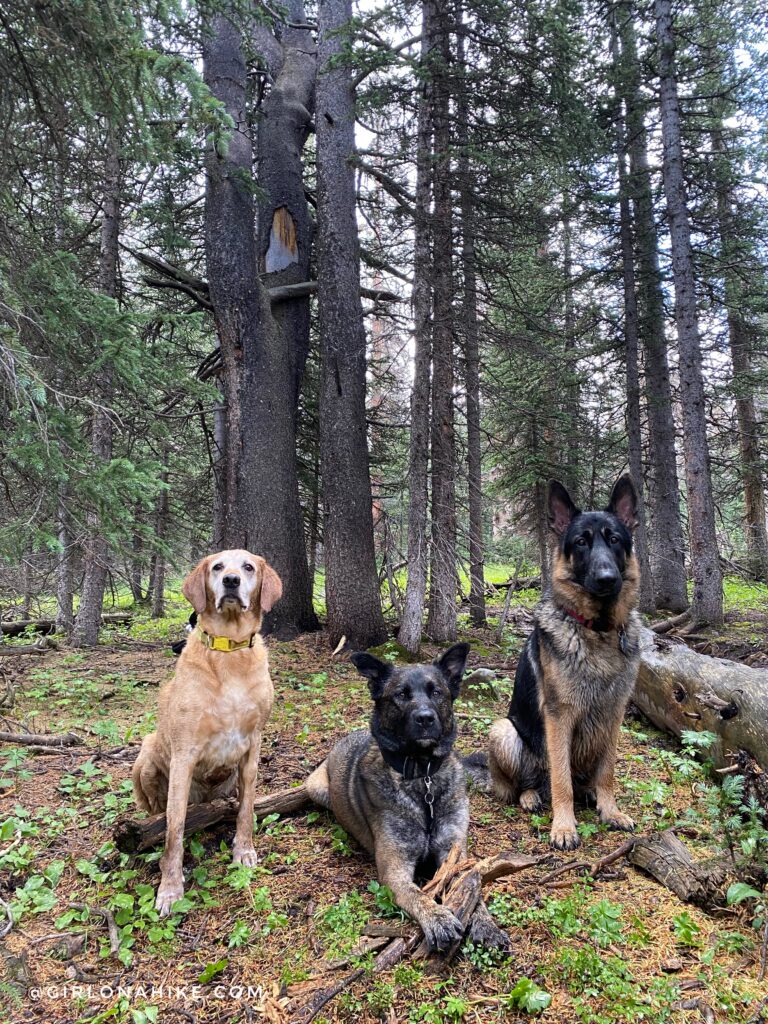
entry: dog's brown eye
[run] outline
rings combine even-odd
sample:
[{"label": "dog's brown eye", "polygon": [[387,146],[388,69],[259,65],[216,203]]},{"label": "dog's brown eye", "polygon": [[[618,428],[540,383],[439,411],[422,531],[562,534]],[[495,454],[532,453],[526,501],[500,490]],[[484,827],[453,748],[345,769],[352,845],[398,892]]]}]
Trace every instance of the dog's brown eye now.
[{"label": "dog's brown eye", "polygon": [[248,563],[245,563],[243,567],[245,571],[250,573],[254,572],[254,566]]},{"label": "dog's brown eye", "polygon": [[580,547],[583,547],[587,545],[587,541],[585,537],[580,537],[576,539],[575,544]]},{"label": "dog's brown eye", "polygon": [[213,571],[220,571],[224,568],[223,563],[217,563],[212,567]]}]

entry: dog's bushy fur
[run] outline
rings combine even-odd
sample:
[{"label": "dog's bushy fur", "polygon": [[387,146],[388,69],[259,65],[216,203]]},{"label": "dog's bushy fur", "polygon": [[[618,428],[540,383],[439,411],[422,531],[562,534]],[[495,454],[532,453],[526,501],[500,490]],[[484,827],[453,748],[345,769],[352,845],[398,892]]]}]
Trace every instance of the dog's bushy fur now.
[{"label": "dog's bushy fur", "polygon": [[580,512],[562,485],[553,481],[549,491],[550,524],[557,538],[551,586],[536,609],[535,624],[519,661],[508,717],[494,723],[489,733],[489,766],[493,788],[499,797],[533,812],[551,795],[553,811],[551,842],[556,848],[571,849],[579,844],[574,813],[574,793],[595,798],[602,821],[619,829],[632,829],[633,821],[617,809],[613,793],[616,746],[626,705],[635,683],[639,658],[639,619],[635,610],[640,571],[633,551],[632,534],[636,518],[636,496],[630,477],[624,476],[616,483],[605,511]]}]

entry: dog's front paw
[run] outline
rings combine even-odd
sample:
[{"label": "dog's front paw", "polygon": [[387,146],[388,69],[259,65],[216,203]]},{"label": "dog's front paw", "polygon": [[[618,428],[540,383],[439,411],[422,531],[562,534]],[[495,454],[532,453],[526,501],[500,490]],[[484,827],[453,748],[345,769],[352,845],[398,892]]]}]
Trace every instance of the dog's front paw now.
[{"label": "dog's front paw", "polygon": [[183,895],[183,883],[167,883],[161,882],[156,899],[156,909],[162,919],[170,914],[173,905],[176,901],[181,899]]},{"label": "dog's front paw", "polygon": [[550,846],[555,849],[567,851],[576,849],[580,844],[580,840],[576,828],[575,823],[561,825],[557,824],[553,824],[550,834]]},{"label": "dog's front paw", "polygon": [[464,933],[464,925],[448,908],[437,906],[422,926],[426,940],[431,950],[444,950],[462,938]]},{"label": "dog's front paw", "polygon": [[606,813],[599,813],[600,821],[611,829],[632,832],[635,828],[635,823],[633,819],[626,814],[618,810],[614,810]]},{"label": "dog's front paw", "polygon": [[255,867],[258,862],[258,857],[253,845],[249,846],[233,846],[233,863],[239,863],[249,867]]},{"label": "dog's front paw", "polygon": [[497,926],[490,916],[475,914],[470,922],[469,937],[473,943],[491,949],[497,949],[503,952],[509,952],[511,948],[511,941],[507,933]]}]

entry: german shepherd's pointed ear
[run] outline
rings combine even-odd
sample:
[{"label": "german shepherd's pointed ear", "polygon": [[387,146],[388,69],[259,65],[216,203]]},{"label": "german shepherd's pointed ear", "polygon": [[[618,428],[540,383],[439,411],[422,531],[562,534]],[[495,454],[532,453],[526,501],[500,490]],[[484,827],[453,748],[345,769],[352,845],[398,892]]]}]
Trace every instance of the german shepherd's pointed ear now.
[{"label": "german shepherd's pointed ear", "polygon": [[392,665],[377,658],[365,652],[357,652],[352,654],[350,659],[362,675],[368,678],[370,694],[373,700],[378,700],[383,696],[384,688],[392,670]]},{"label": "german shepherd's pointed ear", "polygon": [[262,612],[269,612],[277,601],[282,597],[283,591],[282,581],[276,571],[261,557],[262,580],[259,601]]},{"label": "german shepherd's pointed ear", "polygon": [[207,572],[210,556],[202,559],[185,579],[182,586],[182,592],[184,596],[192,605],[198,616],[205,612],[207,605],[207,591],[206,584]]},{"label": "german shepherd's pointed ear", "polygon": [[573,502],[565,487],[558,481],[551,479],[548,490],[548,520],[550,528],[555,534],[562,537],[566,532],[571,521],[580,511]]},{"label": "german shepherd's pointed ear", "polygon": [[438,667],[448,683],[451,695],[454,700],[459,696],[462,680],[470,647],[468,643],[457,643],[446,650],[434,663]]},{"label": "german shepherd's pointed ear", "polygon": [[637,512],[637,494],[632,480],[629,474],[624,474],[615,482],[606,511],[616,516],[631,532],[638,526]]}]

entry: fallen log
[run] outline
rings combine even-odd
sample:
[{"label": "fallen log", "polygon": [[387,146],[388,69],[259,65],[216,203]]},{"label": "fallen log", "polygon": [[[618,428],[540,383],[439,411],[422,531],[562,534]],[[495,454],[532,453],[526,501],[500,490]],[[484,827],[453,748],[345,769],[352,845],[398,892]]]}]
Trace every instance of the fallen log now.
[{"label": "fallen log", "polygon": [[2,731],[0,735],[0,742],[22,745],[33,745],[49,747],[65,747],[83,744],[83,739],[74,733],[56,734],[13,733]]},{"label": "fallen log", "polygon": [[505,590],[515,592],[528,589],[539,589],[541,586],[541,575],[533,577],[523,577],[502,582],[489,584],[487,588],[487,594],[492,595],[494,591]]},{"label": "fallen log", "polygon": [[678,614],[674,615],[663,620],[650,623],[650,627],[652,631],[658,634],[666,633],[675,628],[683,625],[689,621],[691,617],[690,609]]},{"label": "fallen log", "polygon": [[0,656],[11,656],[23,654],[44,654],[51,650],[58,649],[57,645],[47,637],[43,636],[36,644],[14,645],[0,643]]},{"label": "fallen log", "polygon": [[[140,853],[161,845],[165,839],[166,817],[163,813],[139,819],[130,813],[118,818],[113,827],[113,837],[118,850],[124,853]],[[238,804],[237,799],[222,799],[211,802],[188,806],[184,832],[185,837],[213,826],[223,821],[233,821],[237,818]],[[302,785],[257,798],[254,805],[254,817],[261,818],[273,813],[282,814],[295,813],[312,804],[303,784]]]},{"label": "fallen log", "polygon": [[760,886],[765,880],[765,871],[754,861],[732,862],[724,856],[695,861],[686,847],[671,829],[657,834],[638,837],[627,854],[630,863],[652,877],[674,893],[681,901],[691,903],[709,911],[724,907],[727,902],[726,896],[729,886],[736,881]]},{"label": "fallen log", "polygon": [[655,725],[678,736],[685,730],[710,731],[719,738],[708,754],[718,767],[727,764],[741,750],[748,752],[764,770],[768,770],[768,671],[697,653],[682,644],[658,648],[656,635],[646,628],[641,634],[641,660],[633,701],[646,717]]},{"label": "fallen log", "polygon": [[[26,630],[42,633],[46,635],[55,632],[56,628],[55,620],[47,619],[24,619],[13,621],[0,621],[0,637],[5,636],[13,637],[21,635]],[[129,623],[134,616],[127,612],[102,614],[101,623],[107,625]]]}]

